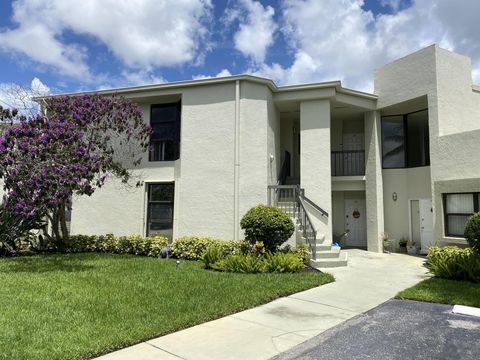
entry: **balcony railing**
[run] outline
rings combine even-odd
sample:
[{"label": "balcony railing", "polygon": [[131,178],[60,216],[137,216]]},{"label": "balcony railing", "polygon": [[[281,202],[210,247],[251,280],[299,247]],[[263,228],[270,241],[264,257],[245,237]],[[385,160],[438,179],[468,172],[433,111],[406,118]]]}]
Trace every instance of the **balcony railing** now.
[{"label": "balcony railing", "polygon": [[360,176],[365,175],[365,150],[348,150],[346,151],[332,151],[331,156],[331,164],[332,176]]}]

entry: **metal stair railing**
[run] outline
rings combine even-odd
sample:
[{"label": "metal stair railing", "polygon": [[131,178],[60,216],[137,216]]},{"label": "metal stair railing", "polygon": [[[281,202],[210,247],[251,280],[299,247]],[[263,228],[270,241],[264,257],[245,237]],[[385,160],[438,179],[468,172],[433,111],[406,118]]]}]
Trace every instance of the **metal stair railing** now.
[{"label": "metal stair railing", "polygon": [[316,243],[317,231],[309,214],[306,208],[306,204],[308,204],[321,213],[322,216],[328,217],[328,213],[304,195],[304,189],[301,189],[299,185],[270,185],[267,187],[268,195],[268,204],[284,210],[291,218],[296,218],[301,228],[302,235],[307,241],[311,254],[312,259],[316,261]]}]

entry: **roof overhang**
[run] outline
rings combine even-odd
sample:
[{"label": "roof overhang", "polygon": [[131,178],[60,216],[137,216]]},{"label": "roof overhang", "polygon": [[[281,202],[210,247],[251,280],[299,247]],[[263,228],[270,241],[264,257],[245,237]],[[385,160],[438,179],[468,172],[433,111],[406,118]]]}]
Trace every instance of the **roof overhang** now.
[{"label": "roof overhang", "polygon": [[294,85],[278,86],[270,79],[260,77],[251,75],[235,75],[232,76],[183,81],[140,86],[118,88],[92,91],[67,93],[41,97],[35,97],[34,100],[39,100],[53,96],[75,96],[87,94],[118,94],[130,98],[139,99],[145,97],[173,94],[185,88],[204,86],[240,81],[247,81],[265,85],[273,92],[275,101],[300,101],[327,98],[335,99],[340,102],[368,109],[375,109],[378,96],[373,94],[358,91],[342,87],[340,81]]}]

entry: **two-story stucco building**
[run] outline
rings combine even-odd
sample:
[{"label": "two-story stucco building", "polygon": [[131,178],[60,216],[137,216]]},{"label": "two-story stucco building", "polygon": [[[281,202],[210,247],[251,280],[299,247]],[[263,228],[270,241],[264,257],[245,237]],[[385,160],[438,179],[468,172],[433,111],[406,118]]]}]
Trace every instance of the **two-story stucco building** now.
[{"label": "two-story stucco building", "polygon": [[468,215],[480,209],[480,88],[472,85],[470,59],[433,45],[386,65],[375,72],[374,94],[344,88],[339,81],[291,86],[278,86],[268,79],[245,75],[100,91],[104,94],[117,93],[132,99],[142,107],[146,122],[153,126],[150,152],[139,167],[132,170],[141,187],[126,187],[112,178],[90,197],[74,198],[71,217],[71,232],[85,234],[150,234],[162,231],[174,239],[186,235],[205,235],[227,240],[243,238],[239,223],[244,213],[254,205],[269,203],[283,207],[297,217],[304,237],[309,241],[317,266],[344,265],[346,257],[331,249],[331,243],[339,241],[343,247],[361,247],[377,252],[383,249],[382,234],[388,233],[391,239],[412,239],[423,254],[431,244],[464,244],[463,227]]}]

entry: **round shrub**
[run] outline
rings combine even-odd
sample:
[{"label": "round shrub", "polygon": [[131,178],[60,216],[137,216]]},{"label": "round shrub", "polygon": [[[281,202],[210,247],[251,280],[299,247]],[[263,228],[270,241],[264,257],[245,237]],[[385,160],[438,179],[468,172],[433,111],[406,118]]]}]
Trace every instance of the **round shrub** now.
[{"label": "round shrub", "polygon": [[468,243],[475,252],[480,253],[480,213],[476,213],[470,217],[467,222],[465,226],[464,235]]},{"label": "round shrub", "polygon": [[283,211],[275,207],[263,205],[258,205],[258,206],[251,208],[243,217],[240,223],[241,227],[245,232],[245,237],[252,245],[258,241],[263,243],[267,251],[275,252],[280,245],[290,238],[293,233],[295,228],[294,224],[288,215]]}]

